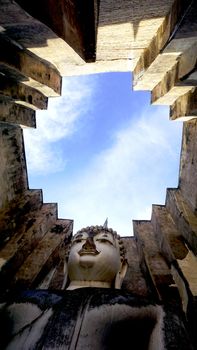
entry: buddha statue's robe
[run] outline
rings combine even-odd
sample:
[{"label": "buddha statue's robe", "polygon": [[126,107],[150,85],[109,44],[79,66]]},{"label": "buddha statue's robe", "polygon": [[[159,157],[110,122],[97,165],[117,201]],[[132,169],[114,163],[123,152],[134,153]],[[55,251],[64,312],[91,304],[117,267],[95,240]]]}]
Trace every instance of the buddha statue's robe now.
[{"label": "buddha statue's robe", "polygon": [[167,349],[188,350],[192,349],[189,344],[188,336],[184,326],[184,319],[168,306],[160,305],[149,300],[145,300],[126,291],[100,288],[81,288],[76,290],[56,291],[56,292],[40,290],[28,291],[22,293],[16,297],[12,298],[1,304],[0,320],[1,328],[1,349],[18,350],[60,349],[79,350],[84,350],[88,349],[93,350],[162,350]]}]

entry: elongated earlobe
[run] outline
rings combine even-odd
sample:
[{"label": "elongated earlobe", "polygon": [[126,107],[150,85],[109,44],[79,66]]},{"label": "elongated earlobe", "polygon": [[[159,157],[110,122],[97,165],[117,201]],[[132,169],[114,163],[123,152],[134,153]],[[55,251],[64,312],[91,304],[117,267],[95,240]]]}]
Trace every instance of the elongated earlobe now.
[{"label": "elongated earlobe", "polygon": [[120,270],[117,274],[115,279],[115,283],[114,285],[115,289],[121,289],[122,283],[126,274],[128,266],[127,260],[125,259],[121,262],[121,266]]},{"label": "elongated earlobe", "polygon": [[61,290],[62,288],[62,290],[66,289],[66,287],[68,283],[68,265],[66,260],[65,259],[64,266],[64,278],[62,286]]}]

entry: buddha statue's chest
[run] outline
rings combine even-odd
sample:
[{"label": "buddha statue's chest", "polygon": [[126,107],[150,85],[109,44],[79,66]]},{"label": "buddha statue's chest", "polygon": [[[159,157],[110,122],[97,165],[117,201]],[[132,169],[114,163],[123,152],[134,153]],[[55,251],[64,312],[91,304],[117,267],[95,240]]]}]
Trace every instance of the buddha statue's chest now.
[{"label": "buddha statue's chest", "polygon": [[[57,349],[82,350],[86,349],[97,350],[107,350],[111,349],[116,350],[125,349],[130,349],[132,338],[132,349],[138,349],[143,350],[148,349],[149,340],[154,328],[156,321],[156,311],[153,306],[140,307],[132,304],[132,301],[115,293],[105,290],[103,294],[92,289],[86,289],[81,292],[77,291],[69,293],[54,307],[48,319],[45,312],[41,317],[31,328],[31,333],[35,334],[38,326],[44,330],[31,349]],[[23,348],[26,350],[29,348]]]},{"label": "buddha statue's chest", "polygon": [[[117,350],[124,349],[143,350],[147,349],[156,350],[163,350],[163,343],[162,332],[159,333],[154,331],[162,328],[162,309],[159,305],[143,304],[128,294],[118,291],[93,288],[84,288],[80,290],[68,291],[57,296],[50,297],[50,301],[45,302],[50,294],[41,295],[33,293],[31,297],[23,300],[23,303],[18,303],[19,311],[23,309],[23,315],[17,315],[17,308],[15,317],[25,317],[25,307],[36,306],[40,311],[35,315],[34,319],[29,318],[28,322],[24,322],[18,329],[5,349],[10,350],[32,350],[47,349],[56,350],[60,349],[71,350]],[[151,349],[149,345],[152,337],[156,343],[152,342]],[[31,305],[31,300],[35,303]]]}]

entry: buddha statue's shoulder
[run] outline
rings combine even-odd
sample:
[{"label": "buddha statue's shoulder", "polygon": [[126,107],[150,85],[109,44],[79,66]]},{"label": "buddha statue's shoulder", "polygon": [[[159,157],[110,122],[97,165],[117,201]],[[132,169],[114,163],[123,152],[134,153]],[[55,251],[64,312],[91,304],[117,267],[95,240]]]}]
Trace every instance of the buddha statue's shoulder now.
[{"label": "buddha statue's shoulder", "polygon": [[17,293],[13,293],[3,297],[0,300],[1,309],[1,313],[5,308],[9,308],[13,305],[31,304],[36,306],[42,311],[54,306],[55,305],[62,300],[62,292],[57,291],[37,290],[24,290],[26,291],[21,291]]},{"label": "buddha statue's shoulder", "polygon": [[32,324],[41,318],[46,316],[50,317],[52,313],[55,306],[62,301],[62,293],[43,290],[29,290],[27,291],[23,291],[19,293],[15,293],[2,297],[0,301],[0,318],[1,330],[0,343],[2,344],[7,342],[7,337],[11,337],[27,327],[28,325]]}]

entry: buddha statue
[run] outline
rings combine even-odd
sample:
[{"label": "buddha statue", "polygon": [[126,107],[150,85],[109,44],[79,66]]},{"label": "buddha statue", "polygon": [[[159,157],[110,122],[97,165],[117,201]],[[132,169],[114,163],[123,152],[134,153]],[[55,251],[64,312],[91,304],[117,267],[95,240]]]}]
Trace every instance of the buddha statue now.
[{"label": "buddha statue", "polygon": [[0,318],[1,326],[1,349],[12,350],[39,350],[43,349],[58,350],[62,349],[69,350],[128,350],[168,350],[172,349],[183,350],[192,350],[187,339],[187,335],[182,318],[173,313],[171,308],[160,304],[154,300],[146,300],[127,291],[120,289],[127,269],[127,262],[125,258],[125,252],[122,241],[115,231],[104,226],[91,226],[77,232],[72,240],[68,254],[66,265],[67,269],[65,281],[65,289],[60,291],[34,290],[23,291],[18,295],[5,301],[1,306]]}]

